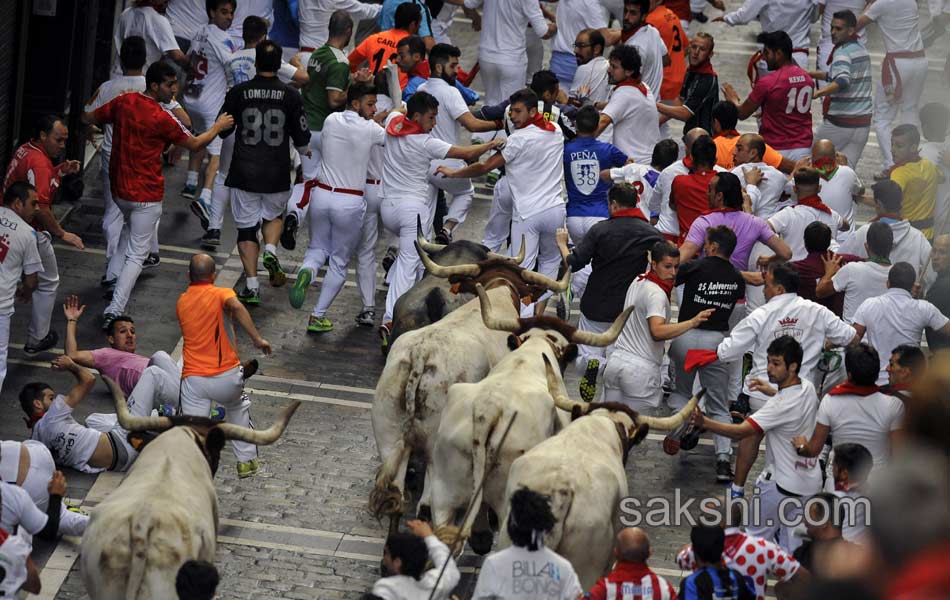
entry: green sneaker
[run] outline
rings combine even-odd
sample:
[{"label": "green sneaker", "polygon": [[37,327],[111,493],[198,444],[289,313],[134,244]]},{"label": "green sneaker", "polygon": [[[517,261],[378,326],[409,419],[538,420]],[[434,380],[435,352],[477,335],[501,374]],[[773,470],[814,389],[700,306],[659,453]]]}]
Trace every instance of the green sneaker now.
[{"label": "green sneaker", "polygon": [[239,301],[246,305],[259,305],[261,302],[261,296],[260,289],[250,289],[246,287],[236,295]]},{"label": "green sneaker", "polygon": [[589,359],[586,368],[585,372],[579,383],[579,388],[581,399],[585,402],[592,402],[596,393],[597,377],[600,363],[598,359]]},{"label": "green sneaker", "polygon": [[258,458],[255,458],[247,462],[237,462],[237,470],[239,479],[243,479],[255,476],[260,472],[260,462]]},{"label": "green sneaker", "polygon": [[274,287],[280,287],[286,284],[286,275],[280,264],[278,258],[271,252],[265,251],[262,258],[263,264],[269,275],[269,280],[273,288]]},{"label": "green sneaker", "polygon": [[308,322],[307,331],[317,333],[333,331],[333,326],[330,320],[325,317],[318,317],[311,315]]},{"label": "green sneaker", "polygon": [[307,290],[313,278],[313,271],[308,268],[303,268],[298,272],[296,280],[289,293],[289,302],[293,308],[298,309],[304,304]]}]

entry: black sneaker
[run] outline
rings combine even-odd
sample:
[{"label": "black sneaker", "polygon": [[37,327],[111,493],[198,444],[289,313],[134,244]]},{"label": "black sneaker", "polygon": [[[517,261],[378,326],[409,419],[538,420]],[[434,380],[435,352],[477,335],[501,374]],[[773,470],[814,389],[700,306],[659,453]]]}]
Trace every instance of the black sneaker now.
[{"label": "black sneaker", "polygon": [[29,343],[24,346],[23,351],[27,354],[35,354],[46,351],[54,347],[57,343],[59,338],[56,332],[51,330],[43,339],[35,343]]},{"label": "black sneaker", "polygon": [[299,224],[298,219],[295,213],[291,212],[284,218],[280,240],[282,247],[288,250],[294,250],[296,246],[296,241],[295,237]]},{"label": "black sneaker", "polygon": [[161,261],[160,257],[158,253],[151,253],[143,260],[142,267],[143,269],[147,269],[156,267],[160,265]]},{"label": "black sneaker", "polygon": [[730,404],[730,413],[737,413],[742,416],[732,415],[732,419],[733,423],[738,424],[742,423],[745,417],[752,411],[747,396],[741,395],[738,399]]},{"label": "black sneaker", "polygon": [[720,483],[729,483],[733,481],[734,475],[731,468],[730,461],[726,460],[716,460],[716,481]]},{"label": "black sneaker", "polygon": [[108,279],[106,275],[103,275],[100,279],[100,287],[107,288],[111,289],[115,287],[118,278]]},{"label": "black sneaker", "polygon": [[447,245],[452,241],[452,233],[444,227],[435,235],[434,242],[438,244]]},{"label": "black sneaker", "polygon": [[102,331],[108,331],[111,325],[117,317],[119,315],[109,313],[103,314]]},{"label": "black sneaker", "polygon": [[201,225],[204,230],[208,230],[210,222],[210,207],[207,201],[199,197],[194,199],[190,204],[190,209],[193,214],[198,217]]},{"label": "black sneaker", "polygon": [[259,305],[261,302],[261,295],[260,288],[252,289],[245,287],[236,295],[239,301],[246,305]]},{"label": "black sneaker", "polygon": [[210,229],[201,237],[201,245],[206,246],[216,247],[220,245],[220,229]]},{"label": "black sneaker", "polygon": [[251,359],[243,363],[243,378],[245,381],[254,375],[258,371],[259,367],[259,363],[257,359]]},{"label": "black sneaker", "polygon": [[397,256],[397,249],[391,246],[387,248],[387,249],[381,262],[382,267],[387,275],[395,261]]},{"label": "black sneaker", "polygon": [[692,19],[704,25],[709,20],[707,16],[702,12],[692,12]]}]

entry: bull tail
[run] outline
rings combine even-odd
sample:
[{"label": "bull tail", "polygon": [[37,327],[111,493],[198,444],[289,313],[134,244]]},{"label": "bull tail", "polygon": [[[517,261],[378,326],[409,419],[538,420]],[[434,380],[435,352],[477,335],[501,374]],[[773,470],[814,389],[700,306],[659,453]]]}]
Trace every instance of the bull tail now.
[{"label": "bull tail", "polygon": [[439,321],[446,313],[446,302],[441,288],[436,287],[430,290],[425,299],[425,303],[427,315],[430,324]]},{"label": "bull tail", "polygon": [[391,454],[384,458],[383,462],[378,471],[374,488],[370,494],[369,503],[369,510],[377,520],[381,520],[383,516],[401,514],[403,499],[402,487],[396,483],[401,473],[405,475],[411,455],[412,447],[403,440],[399,440]]},{"label": "bull tail", "polygon": [[551,496],[550,503],[551,508],[555,521],[555,525],[544,537],[544,545],[556,552],[559,547],[572,506],[574,497],[574,491],[570,488],[558,490]]},{"label": "bull tail", "polygon": [[460,535],[464,540],[469,537],[476,517],[479,512],[484,494],[484,486],[487,475],[489,458],[497,449],[490,447],[492,436],[497,428],[502,416],[502,410],[495,406],[493,414],[487,414],[487,404],[473,403],[473,446],[472,450],[473,464],[473,496],[468,517],[461,527]]}]

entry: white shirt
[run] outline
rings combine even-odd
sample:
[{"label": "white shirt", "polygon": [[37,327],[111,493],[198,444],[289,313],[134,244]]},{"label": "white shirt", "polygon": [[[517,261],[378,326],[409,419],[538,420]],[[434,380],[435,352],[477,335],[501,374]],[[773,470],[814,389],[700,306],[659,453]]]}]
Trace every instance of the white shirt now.
[{"label": "white shirt", "polygon": [[945,152],[950,153],[950,141],[946,141],[942,143],[925,141],[922,140],[919,152],[921,157],[931,161],[937,168],[943,176],[944,180],[938,185],[936,203],[933,217],[935,223],[944,223],[950,210],[950,168],[940,160],[940,156],[941,152]]},{"label": "white shirt", "polygon": [[767,379],[767,347],[776,338],[786,335],[794,337],[803,347],[803,360],[799,374],[802,379],[810,378],[817,365],[826,339],[837,345],[843,346],[851,342],[856,332],[854,328],[837,317],[832,311],[817,303],[804,299],[793,293],[775,295],[765,304],[751,312],[733,328],[729,336],[720,343],[717,349],[719,360],[727,362],[739,359],[749,350],[753,355],[753,364],[747,380],[743,384],[743,392],[759,400],[764,400],[768,397],[757,391],[750,391],[747,383],[751,378]]},{"label": "white shirt", "polygon": [[32,546],[23,536],[11,533],[0,546],[0,573],[2,577],[0,581],[0,596],[10,598],[18,598],[17,593],[28,578],[27,561],[30,557]]},{"label": "white shirt", "polygon": [[639,198],[637,206],[646,217],[650,217],[650,208],[656,185],[661,174],[650,166],[631,163],[619,168],[610,168],[610,175],[613,183],[625,183],[634,187],[638,190]]},{"label": "white shirt", "polygon": [[0,481],[0,527],[10,533],[14,532],[17,526],[20,526],[30,534],[35,535],[45,528],[48,516],[35,505],[28,492],[21,487],[14,484]]},{"label": "white shirt", "polygon": [[322,160],[319,165],[317,179],[330,187],[363,190],[366,184],[368,165],[373,147],[385,145],[387,136],[385,130],[373,120],[364,119],[355,111],[347,109],[341,112],[334,112],[327,116],[320,139]]},{"label": "white shirt", "polygon": [[[910,225],[908,221],[903,220],[895,223],[888,223],[893,233],[894,243],[889,257],[890,263],[906,262],[912,265],[918,275],[928,262],[932,247],[922,232]],[[865,245],[870,224],[865,224],[859,228],[842,243],[838,251],[843,254],[851,254],[862,257],[867,259],[867,252]],[[924,292],[936,279],[936,274],[933,270],[932,266],[928,266],[923,283]]]},{"label": "white shirt", "polygon": [[886,463],[890,453],[889,433],[901,428],[904,412],[903,402],[895,396],[878,392],[865,396],[848,394],[826,395],[823,399],[818,410],[817,423],[829,427],[835,445],[850,443],[860,444],[869,451],[873,459],[874,466],[878,467]]},{"label": "white shirt", "polygon": [[243,48],[243,22],[249,16],[256,16],[267,20],[269,30],[274,24],[274,4],[273,0],[242,0],[237,3],[232,24],[228,31],[229,35],[236,40],[241,40],[241,45]]},{"label": "white shirt", "polygon": [[842,319],[849,324],[853,322],[853,316],[859,307],[866,299],[886,293],[888,274],[892,265],[884,265],[870,261],[868,262],[852,262],[845,265],[832,277],[832,283],[836,292],[844,292]]},{"label": "white shirt", "polygon": [[772,480],[783,489],[793,493],[808,496],[821,490],[821,474],[818,459],[798,456],[791,442],[794,437],[801,435],[810,437],[815,427],[818,404],[817,394],[812,383],[803,379],[800,384],[780,389],[776,395],[768,399],[764,406],[747,418],[748,422],[765,435],[766,449],[766,469],[771,468]]},{"label": "white shirt", "polygon": [[79,424],[72,415],[73,409],[66,404],[64,395],[57,395],[45,415],[34,425],[31,437],[47,446],[57,464],[68,466],[87,473],[98,473],[105,469],[89,467],[88,461],[93,455],[102,434],[98,431]]},{"label": "white shirt", "polygon": [[650,87],[645,95],[637,87],[624,86],[614,88],[602,113],[610,117],[613,125],[613,144],[635,161],[642,164],[651,164],[653,148],[660,139],[656,99]]},{"label": "white shirt", "polygon": [[580,87],[586,87],[586,95],[590,102],[604,102],[608,100],[610,89],[609,79],[607,71],[609,66],[608,60],[602,56],[598,56],[586,63],[577,67],[570,92],[572,96],[578,97],[582,96]]},{"label": "white shirt", "polygon": [[[387,577],[380,579],[374,584],[371,593],[385,600],[427,600],[431,597],[435,600],[447,600],[451,592],[460,580],[460,573],[454,561],[451,557],[448,547],[434,536],[430,535],[424,539],[432,563],[437,566],[425,572],[419,580],[405,575],[399,575]],[[440,580],[439,575],[446,560],[448,564]],[[432,591],[436,586],[436,579],[439,583],[434,595]]]},{"label": "white shirt", "polygon": [[195,67],[193,80],[186,84],[183,94],[189,110],[196,110],[203,113],[217,113],[222,106],[229,86],[228,75],[228,66],[231,57],[236,50],[232,40],[226,31],[213,24],[208,24],[198,31],[191,44],[188,55]]},{"label": "white shirt", "polygon": [[552,51],[573,54],[576,37],[579,32],[585,29],[600,29],[608,26],[601,4],[599,0],[559,0],[556,9],[556,20],[558,29],[552,45]]},{"label": "white shirt", "polygon": [[661,317],[668,322],[671,317],[670,301],[664,290],[652,281],[639,277],[630,284],[625,299],[624,308],[634,305],[635,309],[626,322],[615,344],[614,350],[626,352],[654,364],[659,368],[663,360],[665,341],[655,341],[651,335],[648,321],[649,317]]},{"label": "white shirt", "polygon": [[883,40],[885,48],[887,53],[923,50],[923,46],[918,24],[918,8],[915,0],[875,0],[863,13],[878,24]]},{"label": "white shirt", "polygon": [[479,40],[479,60],[488,63],[515,66],[527,64],[525,29],[530,26],[539,38],[547,35],[548,25],[536,0],[464,0],[464,6],[471,9],[476,9],[484,6],[482,18],[482,27]]},{"label": "white shirt", "polygon": [[819,177],[820,187],[818,194],[823,202],[850,224],[849,230],[845,232],[833,232],[841,243],[855,228],[854,209],[855,205],[854,196],[860,193],[864,186],[857,174],[850,166],[839,165],[831,178],[826,181],[823,177]]},{"label": "white shirt", "polygon": [[[831,45],[831,39],[830,28],[834,13],[845,10],[851,10],[856,17],[859,17],[867,4],[867,0],[818,0],[817,4],[824,7],[822,15],[821,28],[821,42]],[[867,46],[868,39],[867,28],[863,28],[859,34],[859,40],[862,45]]]},{"label": "white shirt", "polygon": [[[238,50],[227,58],[226,71],[229,87],[248,81],[256,76],[256,48]],[[281,60],[281,65],[277,72],[278,79],[285,83],[290,83],[296,73],[297,68],[285,61]]]},{"label": "white shirt", "polygon": [[[805,228],[814,221],[819,221],[826,224],[831,229],[832,233],[838,232],[841,226],[842,220],[839,214],[833,210],[830,214],[812,207],[796,204],[782,209],[767,220],[775,232],[781,236],[792,249],[792,261],[801,260],[807,256],[807,251],[805,247],[803,238]],[[831,251],[837,250],[837,243],[832,239]]]},{"label": "white shirt", "polygon": [[448,143],[454,145],[458,144],[460,125],[457,120],[469,110],[459,90],[436,76],[432,76],[425,82],[419,86],[417,91],[424,91],[435,97],[439,103],[436,124],[431,133],[435,137]]},{"label": "white shirt", "polygon": [[299,0],[298,5],[299,31],[299,40],[300,48],[319,48],[327,43],[330,17],[337,10],[345,10],[357,21],[365,19],[375,19],[382,8],[382,4],[366,4],[353,0]]},{"label": "white shirt", "polygon": [[810,33],[811,19],[814,4],[813,0],[746,0],[739,9],[725,14],[723,18],[726,23],[733,26],[747,24],[754,20],[760,21],[763,32],[786,31],[790,37],[794,48],[810,48]]},{"label": "white shirt", "polygon": [[[452,146],[428,133],[401,136],[387,135],[384,148],[383,161],[381,197],[404,201],[428,203],[428,174],[431,160],[445,158]],[[391,113],[386,120],[386,126],[395,118],[401,113]]]},{"label": "white shirt", "polygon": [[206,4],[204,0],[170,0],[167,5],[165,13],[176,36],[189,40],[193,39],[198,29],[208,23],[208,16],[206,10]]},{"label": "white shirt", "polygon": [[[174,50],[180,49],[168,18],[160,14],[150,6],[133,6],[123,11],[119,18],[114,35],[114,46],[117,50],[121,48],[123,40],[131,36],[140,36],[145,40],[146,52],[146,62],[143,68],[144,73],[152,63],[161,59],[164,53]],[[113,67],[113,74],[122,75],[117,53]],[[203,23],[208,21],[202,5]]]},{"label": "white shirt", "polygon": [[506,172],[513,199],[513,219],[525,220],[550,208],[565,205],[561,195],[561,183],[563,179],[563,135],[559,126],[554,125],[553,131],[546,131],[534,125],[513,130],[501,151],[505,164]]},{"label": "white shirt", "polygon": [[574,600],[583,593],[577,576],[570,562],[551,550],[543,547],[533,553],[522,547],[512,546],[487,557],[484,561],[471,600],[490,600],[501,598],[508,600]]},{"label": "white shirt", "polygon": [[12,210],[4,206],[0,206],[0,315],[10,315],[14,313],[15,293],[22,276],[37,273],[43,270],[42,262],[37,247],[36,232]]},{"label": "white shirt", "polygon": [[679,175],[689,174],[689,170],[681,160],[677,160],[662,171],[655,187],[651,209],[651,213],[660,213],[655,227],[661,233],[676,236],[680,234],[677,214],[670,204],[672,181]]},{"label": "white shirt", "polygon": [[888,381],[886,369],[893,349],[902,344],[920,346],[922,336],[926,328],[938,330],[945,326],[950,320],[932,304],[925,300],[914,299],[908,291],[897,288],[890,288],[884,295],[866,300],[857,310],[853,319],[854,325],[863,325],[866,329],[865,340],[878,351],[880,359],[880,374],[877,382],[880,386]]},{"label": "white shirt", "polygon": [[[381,180],[383,169],[383,159],[385,146],[373,145],[370,151],[370,159],[367,168],[367,179]],[[379,94],[377,97],[377,111],[380,112],[391,110],[394,106],[392,100],[387,95]]]},{"label": "white shirt", "polygon": [[[752,214],[762,219],[767,219],[791,204],[789,199],[782,200],[782,195],[786,187],[787,177],[779,170],[763,162],[754,162],[737,166],[730,171],[739,178],[742,185],[749,191],[752,202]],[[746,185],[744,176],[745,172],[754,167],[759,168],[763,174],[763,180],[756,186]],[[758,190],[754,193],[750,192],[752,189]]]},{"label": "white shirt", "polygon": [[644,23],[624,44],[638,48],[642,63],[641,70],[641,81],[656,95],[661,88],[663,80],[663,57],[669,53],[657,29],[651,25]]}]

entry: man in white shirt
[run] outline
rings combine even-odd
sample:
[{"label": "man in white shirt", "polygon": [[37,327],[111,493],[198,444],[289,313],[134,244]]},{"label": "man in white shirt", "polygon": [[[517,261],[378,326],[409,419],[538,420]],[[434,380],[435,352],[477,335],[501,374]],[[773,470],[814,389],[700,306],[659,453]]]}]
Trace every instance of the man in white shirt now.
[{"label": "man in white shirt", "polygon": [[[817,60],[816,64],[819,70],[824,70],[834,46],[831,31],[832,21],[835,13],[842,11],[849,10],[855,15],[860,15],[868,4],[868,0],[818,0],[816,3],[821,13],[821,32],[817,47]],[[868,36],[866,31],[862,31],[857,39],[862,45],[867,46]],[[824,87],[828,82],[818,82],[819,87]]]},{"label": "man in white shirt", "polygon": [[602,30],[606,41],[610,45],[616,45],[620,43],[637,48],[642,61],[642,80],[654,97],[658,99],[663,81],[663,69],[671,64],[671,58],[659,32],[656,28],[647,23],[646,19],[650,12],[650,0],[624,0],[624,16],[621,30]]},{"label": "man in white shirt", "polygon": [[[419,520],[411,520],[406,523],[411,533],[394,533],[387,538],[382,561],[382,568],[385,575],[372,586],[371,595],[386,600],[447,600],[450,593],[460,581],[460,573],[451,555],[449,548],[435,536],[429,524]],[[433,569],[425,570],[427,560],[432,560]]]},{"label": "man in white shirt", "polygon": [[381,4],[362,3],[357,0],[298,0],[297,13],[299,20],[299,27],[300,59],[302,64],[307,64],[310,53],[326,44],[328,39],[330,18],[335,11],[341,10],[345,11],[358,21],[365,19],[375,19],[381,9]]},{"label": "man in white shirt", "polygon": [[782,504],[785,498],[799,498],[803,500],[821,490],[821,476],[818,459],[800,457],[788,441],[794,437],[811,433],[815,426],[819,399],[811,382],[801,378],[799,372],[803,363],[803,348],[791,335],[781,335],[770,342],[767,349],[767,373],[769,382],[776,384],[777,389],[757,377],[750,384],[758,391],[771,397],[765,406],[739,424],[722,423],[706,418],[697,408],[690,420],[692,425],[737,440],[766,440],[766,464],[755,483],[756,499],[760,502],[757,522],[749,523],[747,530],[750,535],[776,541],[785,550],[792,553],[802,541],[792,535],[792,528],[780,521],[779,509],[784,507],[784,518],[792,519],[801,514],[802,503]]},{"label": "man in white shirt", "polygon": [[608,72],[609,64],[607,60],[603,55],[605,48],[605,41],[601,32],[595,29],[584,29],[577,34],[574,44],[574,56],[578,66],[574,74],[573,82],[569,89],[569,100],[572,104],[579,105],[589,102],[597,104],[607,101],[610,89]]},{"label": "man in white shirt", "polygon": [[[714,19],[712,21],[722,21],[731,26],[744,25],[756,20],[760,21],[763,34],[778,31],[785,31],[792,40],[793,50],[791,58],[803,69],[807,70],[810,43],[810,31],[812,20],[816,7],[812,0],[746,0],[739,8]],[[763,55],[760,51],[753,55],[749,63],[753,81],[768,71]]]},{"label": "man in white shirt", "polygon": [[[501,140],[470,146],[456,146],[435,137],[431,133],[435,125],[439,108],[439,100],[425,92],[416,92],[407,102],[406,113],[391,113],[386,120],[386,138],[383,157],[381,194],[383,198],[380,211],[384,227],[399,238],[398,254],[388,276],[389,285],[383,322],[380,333],[384,347],[388,346],[389,335],[395,301],[421,277],[423,268],[415,247],[417,233],[430,237],[435,208],[428,190],[428,180],[431,160],[453,158],[469,161],[500,145]],[[417,232],[417,223],[420,218],[425,231]]]},{"label": "man in white shirt", "polygon": [[924,332],[928,329],[944,335],[950,335],[950,319],[929,302],[913,298],[911,292],[915,284],[916,273],[913,267],[905,262],[898,262],[892,266],[888,275],[887,292],[880,296],[866,300],[858,309],[853,318],[854,330],[880,353],[880,367],[877,382],[880,386],[888,381],[887,368],[891,352],[901,344],[919,345]]},{"label": "man in white shirt", "polygon": [[[442,115],[431,132],[434,137],[453,145],[458,144],[461,126],[471,132],[486,132],[498,129],[498,123],[478,119],[472,114],[456,86],[457,74],[461,53],[460,48],[446,44],[438,44],[429,49],[429,61],[430,77],[417,90],[427,92],[438,100]],[[452,232],[464,222],[474,196],[474,188],[470,179],[448,179],[434,175],[429,176],[430,192],[435,197],[440,189],[453,197],[444,220],[442,231],[437,234],[436,242],[447,243],[452,240]],[[457,159],[435,160],[430,163],[430,172],[434,173],[439,166],[446,166],[453,169],[459,169],[466,166],[463,161]]]},{"label": "man in white shirt", "polygon": [[550,69],[555,73],[565,90],[572,88],[576,69],[580,63],[575,57],[577,37],[582,31],[605,28],[608,24],[601,5],[600,0],[566,0],[557,4],[556,13],[556,18],[558,29],[553,41],[550,62]]},{"label": "man in white shirt", "polygon": [[182,51],[186,53],[189,49],[191,41],[195,36],[198,30],[207,24],[207,16],[205,0],[170,0],[165,6],[165,15],[170,24],[175,37]]},{"label": "man in white shirt", "polygon": [[[521,266],[528,269],[537,263],[537,272],[555,279],[561,258],[555,239],[556,229],[564,227],[566,216],[565,203],[561,196],[561,183],[563,179],[563,136],[560,127],[547,121],[538,110],[539,99],[536,93],[527,87],[510,96],[509,115],[516,128],[509,136],[500,153],[495,154],[485,161],[456,171],[441,165],[435,173],[455,178],[475,177],[504,166],[513,198],[511,239],[520,239],[524,236],[526,253]],[[535,307],[537,314],[543,314],[547,293]]]},{"label": "man in white shirt", "polygon": [[0,212],[0,286],[0,390],[5,380],[11,319],[14,312],[15,295],[27,300],[38,285],[38,273],[44,270],[37,246],[36,233],[29,224],[38,208],[37,195],[32,185],[25,182],[14,182],[5,192]]},{"label": "man in white shirt", "polygon": [[613,144],[636,162],[642,164],[650,164],[654,146],[660,140],[659,123],[659,114],[656,108],[656,99],[652,90],[641,82],[641,71],[643,64],[638,50],[629,45],[615,47],[610,54],[608,73],[611,83],[615,85],[606,104],[603,108],[597,134],[600,135],[608,126],[613,125]]},{"label": "man in white shirt", "polygon": [[366,204],[364,197],[368,164],[374,146],[382,146],[386,140],[386,131],[372,119],[376,113],[376,88],[362,83],[355,83],[348,88],[346,111],[330,113],[324,124],[321,141],[323,159],[318,168],[318,175],[309,191],[316,196],[308,205],[310,233],[310,243],[295,282],[290,291],[290,303],[295,308],[301,308],[306,292],[318,269],[329,262],[319,297],[309,320],[307,332],[328,332],[334,327],[325,314],[346,281],[346,269],[360,239]]},{"label": "man in white shirt", "polygon": [[820,299],[829,297],[838,292],[844,292],[842,319],[848,323],[852,323],[854,314],[862,303],[869,298],[885,294],[887,287],[887,280],[891,265],[889,257],[893,243],[893,232],[886,224],[878,221],[870,223],[865,245],[869,259],[864,262],[851,262],[841,267],[842,256],[836,256],[829,259],[823,259],[825,264],[825,273],[816,285],[816,297]]},{"label": "man in white shirt", "polygon": [[[844,231],[851,225],[824,203],[818,194],[820,177],[816,169],[809,167],[801,167],[795,171],[793,191],[797,198],[797,203],[781,210],[767,220],[772,229],[786,241],[793,250],[792,260],[796,261],[807,257],[807,251],[804,245],[804,230],[811,222],[818,221],[826,224],[833,232]],[[836,249],[837,243],[832,242],[832,250]]]},{"label": "man in white shirt", "polygon": [[743,181],[752,202],[752,214],[762,219],[767,219],[792,203],[783,197],[788,180],[781,171],[763,162],[766,145],[764,140],[759,134],[744,134],[737,140],[733,154],[733,159],[736,166],[731,172]]},{"label": "man in white shirt", "polygon": [[[188,60],[176,39],[176,35],[168,18],[157,11],[152,1],[140,0],[122,12],[116,25],[113,41],[115,48],[121,48],[123,40],[131,36],[140,36],[146,41],[146,63],[142,70],[147,70],[148,66],[166,56],[182,68],[188,64]],[[117,60],[113,67],[113,75],[121,75],[120,65]],[[207,23],[207,14],[204,9],[204,2],[201,2],[202,23]],[[172,4],[181,4],[186,0],[178,0]]]},{"label": "man in white shirt", "polygon": [[634,163],[630,163],[618,168],[612,168],[601,171],[600,178],[605,181],[610,181],[616,184],[623,183],[633,186],[637,190],[639,198],[637,208],[648,218],[655,217],[650,212],[650,207],[654,205],[654,197],[658,183],[663,171],[675,163],[675,158],[680,150],[677,144],[672,138],[659,141],[654,149],[650,166]]},{"label": "man in white shirt", "polygon": [[650,205],[650,214],[651,220],[660,232],[669,242],[678,243],[680,233],[677,215],[670,202],[673,181],[677,176],[689,173],[692,165],[691,153],[694,142],[701,137],[710,135],[707,131],[698,127],[687,131],[683,138],[685,153],[684,158],[673,163],[661,171],[656,183]]},{"label": "man in white shirt", "polygon": [[845,165],[838,164],[836,148],[830,140],[820,139],[815,142],[812,149],[811,166],[817,170],[820,177],[818,194],[822,201],[849,223],[850,227],[847,231],[837,232],[837,241],[842,244],[855,230],[855,222],[854,211],[855,204],[862,201],[865,187],[852,167]]},{"label": "man in white shirt", "polygon": [[[950,213],[950,164],[942,159],[943,156],[950,156],[950,143],[947,138],[948,130],[950,126],[950,108],[937,102],[924,105],[920,110],[921,132],[926,141],[921,144],[919,150],[921,158],[927,159],[936,166],[943,177],[943,181],[938,186],[935,207],[933,215],[934,223],[939,225],[946,222]],[[946,18],[950,18],[949,12]],[[942,233],[948,233],[945,229]]]}]

